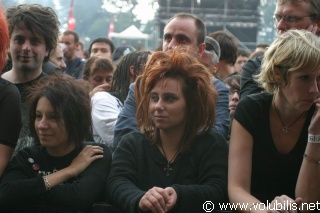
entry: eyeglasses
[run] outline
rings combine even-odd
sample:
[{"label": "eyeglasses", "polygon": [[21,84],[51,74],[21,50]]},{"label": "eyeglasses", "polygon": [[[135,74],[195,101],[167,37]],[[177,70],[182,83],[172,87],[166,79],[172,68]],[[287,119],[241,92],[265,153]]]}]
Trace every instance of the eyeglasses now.
[{"label": "eyeglasses", "polygon": [[239,92],[240,92],[238,89],[230,88],[229,89],[229,95],[234,95],[236,92],[239,96]]},{"label": "eyeglasses", "polygon": [[299,16],[287,15],[286,16],[274,15],[273,18],[275,24],[277,25],[281,20],[282,19],[283,19],[285,23],[290,24],[296,23],[297,22],[301,20],[306,17],[313,17],[314,15],[303,16]]}]

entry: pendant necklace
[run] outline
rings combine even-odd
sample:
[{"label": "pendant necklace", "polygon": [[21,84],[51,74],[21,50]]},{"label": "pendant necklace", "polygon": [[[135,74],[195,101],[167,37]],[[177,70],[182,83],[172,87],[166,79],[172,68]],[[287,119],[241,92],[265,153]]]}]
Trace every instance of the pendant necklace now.
[{"label": "pendant necklace", "polygon": [[277,115],[282,124],[283,128],[282,129],[283,133],[287,134],[288,132],[289,134],[290,128],[290,127],[294,125],[304,114],[306,112],[304,112],[300,115],[298,116],[296,120],[289,125],[285,125],[282,119],[281,118],[280,113],[276,107],[275,103],[273,100],[273,105],[275,109]]},{"label": "pendant necklace", "polygon": [[162,145],[162,142],[161,144],[161,149],[163,153],[165,158],[167,161],[167,163],[166,167],[164,167],[163,171],[165,172],[166,176],[171,176],[169,175],[173,172],[172,163],[175,159],[179,153],[180,151],[179,149],[172,158],[171,160],[168,160]]}]

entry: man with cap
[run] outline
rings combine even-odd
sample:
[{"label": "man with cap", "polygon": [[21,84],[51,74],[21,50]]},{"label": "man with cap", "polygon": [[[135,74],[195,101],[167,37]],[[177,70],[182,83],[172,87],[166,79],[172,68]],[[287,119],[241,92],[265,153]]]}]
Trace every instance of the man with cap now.
[{"label": "man with cap", "polygon": [[217,64],[219,63],[220,53],[220,47],[218,42],[214,39],[208,36],[206,36],[205,41],[206,47],[204,52],[201,56],[200,58],[203,63],[207,66],[212,74],[215,75],[217,68]]},{"label": "man with cap", "polygon": [[131,52],[135,51],[137,50],[133,47],[128,45],[124,45],[117,47],[113,53],[112,56],[113,63],[116,65],[118,65],[122,57],[130,53]]}]

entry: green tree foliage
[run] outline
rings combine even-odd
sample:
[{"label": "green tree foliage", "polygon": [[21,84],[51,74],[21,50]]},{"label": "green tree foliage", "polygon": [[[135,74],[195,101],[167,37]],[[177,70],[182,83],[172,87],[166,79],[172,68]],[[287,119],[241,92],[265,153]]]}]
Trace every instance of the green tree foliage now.
[{"label": "green tree foliage", "polygon": [[115,14],[114,15],[114,27],[115,32],[120,32],[124,30],[133,24],[134,25],[139,29],[141,25],[141,21],[136,19],[134,14],[132,12],[132,8],[131,10],[127,12],[123,12]]}]

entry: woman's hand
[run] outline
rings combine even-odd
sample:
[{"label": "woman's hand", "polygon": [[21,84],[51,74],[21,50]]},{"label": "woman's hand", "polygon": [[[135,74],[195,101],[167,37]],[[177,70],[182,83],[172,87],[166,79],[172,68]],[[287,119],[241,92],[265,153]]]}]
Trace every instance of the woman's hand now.
[{"label": "woman's hand", "polygon": [[320,135],[320,98],[316,98],[318,99],[315,99],[314,104],[315,102],[315,111],[310,123],[308,130],[309,133],[315,135]]},{"label": "woman's hand", "polygon": [[302,201],[302,199],[300,198],[296,198],[298,199],[294,200],[286,195],[282,195],[274,198],[274,200],[273,200],[268,208],[268,213],[297,213],[298,211],[298,209]]},{"label": "woman's hand", "polygon": [[166,212],[172,208],[172,204],[174,199],[174,193],[176,197],[176,195],[175,191],[173,194],[172,190],[168,189],[169,187],[165,189],[158,187],[153,187],[152,189],[148,190],[145,194],[140,200],[139,204],[139,208],[143,211],[150,211],[153,213],[162,213]]},{"label": "woman's hand", "polygon": [[72,169],[74,176],[76,176],[83,172],[92,162],[98,159],[103,158],[103,148],[99,146],[96,146],[86,145],[78,155],[77,157],[73,159],[72,163],[70,164],[69,168]]},{"label": "woman's hand", "polygon": [[165,191],[168,193],[169,197],[169,201],[166,204],[168,212],[169,211],[175,206],[177,199],[177,194],[175,190],[171,187],[167,187],[166,189],[165,187]]}]

